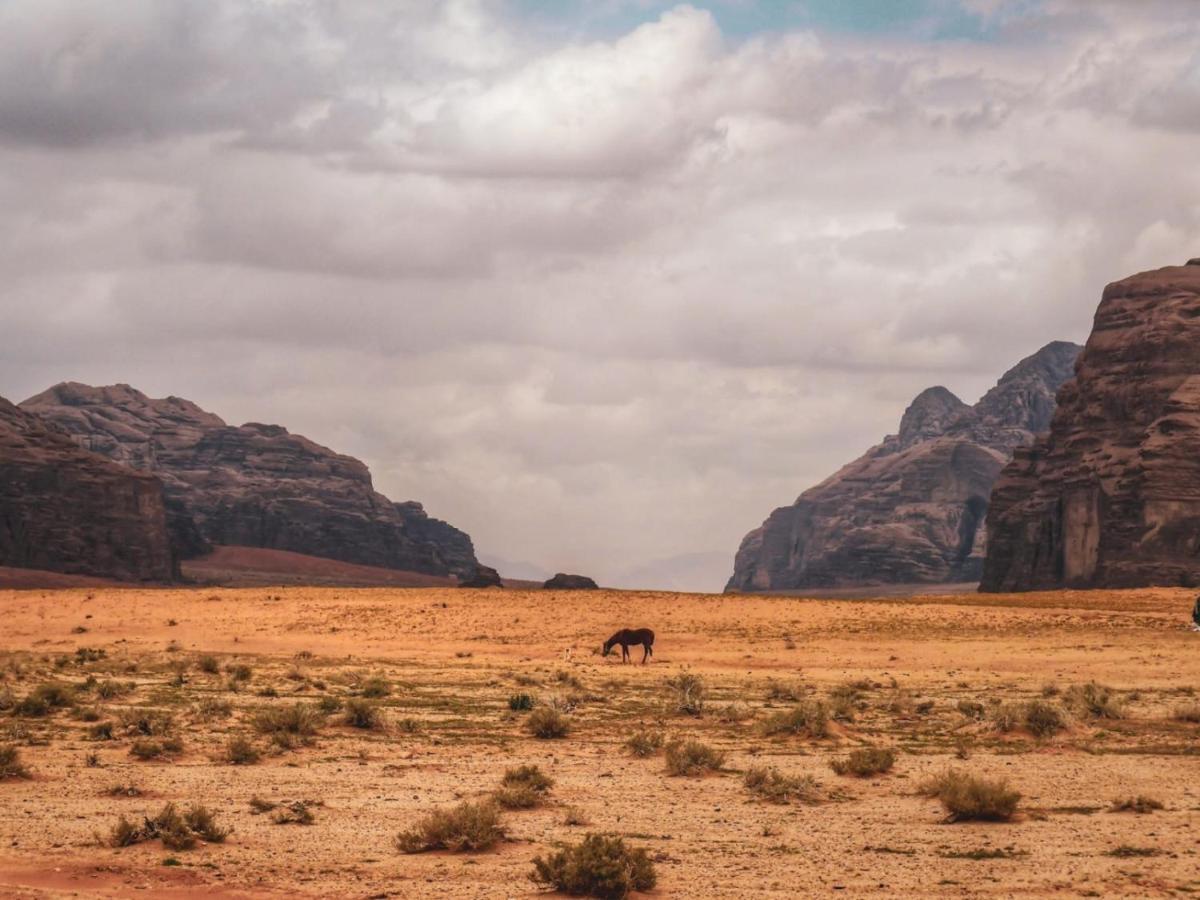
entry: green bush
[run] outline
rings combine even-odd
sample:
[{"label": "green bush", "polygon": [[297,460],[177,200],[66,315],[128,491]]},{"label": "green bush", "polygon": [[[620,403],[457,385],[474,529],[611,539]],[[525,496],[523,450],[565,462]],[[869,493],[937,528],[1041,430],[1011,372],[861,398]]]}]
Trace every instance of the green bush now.
[{"label": "green bush", "polygon": [[499,824],[499,808],[489,800],[478,803],[464,802],[448,810],[435,810],[418,822],[416,826],[397,835],[395,843],[400,852],[413,853],[444,849],[453,852],[486,850],[505,837],[505,829]]},{"label": "green bush", "polygon": [[579,844],[565,847],[546,857],[536,856],[533,861],[534,869],[531,878],[536,884],[572,895],[621,900],[634,891],[647,891],[654,887],[657,880],[653,863],[644,849],[627,847],[620,837],[589,834]]}]

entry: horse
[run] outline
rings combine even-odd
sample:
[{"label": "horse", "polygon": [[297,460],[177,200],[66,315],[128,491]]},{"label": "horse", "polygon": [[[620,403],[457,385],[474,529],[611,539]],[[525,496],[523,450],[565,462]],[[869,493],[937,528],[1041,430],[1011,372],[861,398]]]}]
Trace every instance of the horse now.
[{"label": "horse", "polygon": [[622,651],[622,663],[629,661],[629,646],[642,644],[644,651],[642,664],[647,663],[647,658],[653,655],[654,632],[646,627],[641,629],[623,629],[617,632],[604,643],[602,656],[608,656],[614,646],[620,644]]}]

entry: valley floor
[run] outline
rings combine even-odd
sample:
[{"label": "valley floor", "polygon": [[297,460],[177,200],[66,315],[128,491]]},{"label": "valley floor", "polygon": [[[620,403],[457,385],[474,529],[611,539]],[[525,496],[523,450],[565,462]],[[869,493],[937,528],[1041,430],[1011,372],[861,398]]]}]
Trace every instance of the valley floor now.
[{"label": "valley floor", "polygon": [[[1193,592],[1174,590],[911,597],[870,601],[645,593],[304,588],[141,590],[97,588],[0,593],[0,747],[14,746],[31,777],[0,779],[0,896],[535,897],[531,860],[592,831],[616,834],[651,853],[663,897],[927,896],[1173,896],[1200,892],[1200,639],[1188,626]],[[535,763],[556,782],[543,806],[502,814],[509,839],[485,852],[402,854],[392,840],[430,811],[490,795],[508,767]],[[940,803],[917,792],[921,781],[950,767],[1008,782],[1023,795],[1012,822],[949,822]],[[174,852],[154,839],[118,849],[104,845],[121,816],[139,823],[167,803],[207,805],[232,832],[226,841]],[[661,751],[639,759],[623,746],[641,728],[704,743],[725,754],[723,770],[700,777],[670,777]],[[809,802],[769,803],[746,790],[744,773],[761,765],[819,782]],[[600,641],[621,626],[653,628],[659,636],[652,665],[628,665],[597,655]],[[564,739],[538,740],[525,730],[529,712],[510,710],[510,697],[524,693],[564,711],[572,729]],[[770,716],[818,701],[834,714],[827,737],[766,733]],[[871,778],[838,776],[829,764],[863,744],[895,748],[893,771]],[[1067,728],[1040,738],[1003,719],[1033,700],[1064,713]],[[310,739],[262,730],[262,713],[290,709],[299,701],[319,715]],[[685,671],[703,678],[702,714],[684,715],[666,681]],[[343,706],[364,696],[382,711],[383,728],[361,729],[344,724]],[[237,736],[261,753],[258,763],[232,766],[224,757]],[[1141,795],[1163,804],[1148,814],[1109,811],[1114,802]],[[1105,705],[1088,707],[1078,687],[1094,680],[1115,690]],[[276,812],[304,801],[313,824],[276,824]],[[47,682],[48,711],[19,703]],[[141,761],[130,750],[157,742],[167,750]],[[284,805],[272,813],[252,810],[254,798]]]}]

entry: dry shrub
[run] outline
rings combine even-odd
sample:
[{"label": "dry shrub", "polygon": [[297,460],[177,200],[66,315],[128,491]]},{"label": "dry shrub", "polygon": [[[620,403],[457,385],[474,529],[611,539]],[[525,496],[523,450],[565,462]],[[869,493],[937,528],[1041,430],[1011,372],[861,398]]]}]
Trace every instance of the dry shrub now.
[{"label": "dry shrub", "polygon": [[681,714],[692,716],[700,716],[703,712],[706,687],[703,677],[685,669],[675,676],[668,679],[666,683],[671,697],[671,704],[674,710]]},{"label": "dry shrub", "polygon": [[546,857],[536,856],[533,861],[534,870],[530,877],[536,884],[572,895],[621,900],[634,891],[647,891],[654,887],[657,879],[653,863],[644,849],[628,847],[620,837],[588,833],[579,844],[567,846]]},{"label": "dry shrub", "polygon": [[526,728],[535,737],[542,739],[555,739],[565,737],[570,731],[570,723],[569,718],[551,706],[539,706],[531,713],[526,721]]},{"label": "dry shrub", "polygon": [[29,771],[20,760],[20,752],[15,745],[0,745],[0,781],[12,779],[27,779],[31,777]]},{"label": "dry shrub", "polygon": [[1012,790],[1005,779],[987,779],[971,775],[964,771],[948,769],[942,773],[927,779],[918,788],[918,792],[925,796],[939,799],[949,814],[947,821],[953,822],[973,820],[992,821],[1008,821],[1014,813],[1021,796],[1019,792]]},{"label": "dry shrub", "polygon": [[1110,812],[1134,812],[1140,814],[1146,814],[1158,810],[1164,809],[1164,804],[1157,799],[1142,795],[1115,800],[1110,807]]},{"label": "dry shrub", "polygon": [[812,804],[820,801],[820,785],[811,775],[787,776],[774,767],[751,767],[744,777],[744,785],[751,793],[770,802],[783,804],[793,801]]},{"label": "dry shrub", "polygon": [[712,771],[720,771],[726,755],[695,739],[686,741],[674,741],[666,746],[666,771],[671,776],[697,776]]},{"label": "dry shrub", "polygon": [[764,721],[763,730],[766,735],[785,734],[804,734],[813,738],[822,738],[828,735],[829,712],[824,702],[813,700],[799,703],[791,709],[773,714]]},{"label": "dry shrub", "polygon": [[850,752],[846,758],[832,760],[830,764],[832,769],[839,775],[850,775],[858,777],[868,777],[884,773],[891,770],[895,762],[896,755],[894,750],[890,748],[872,747],[863,747]]},{"label": "dry shrub", "polygon": [[395,840],[396,847],[403,853],[416,853],[442,849],[454,852],[483,850],[491,847],[505,836],[505,831],[499,821],[500,812],[497,806],[489,800],[477,803],[464,802],[448,810],[435,810],[422,819],[411,829],[400,833]]},{"label": "dry shrub", "polygon": [[1106,686],[1093,681],[1085,684],[1071,686],[1064,695],[1066,704],[1081,715],[1101,719],[1122,719],[1125,715],[1122,703],[1114,690]]},{"label": "dry shrub", "polygon": [[640,758],[644,758],[653,755],[662,748],[665,742],[665,737],[662,731],[652,729],[642,728],[631,736],[625,743],[625,748],[633,755]]}]

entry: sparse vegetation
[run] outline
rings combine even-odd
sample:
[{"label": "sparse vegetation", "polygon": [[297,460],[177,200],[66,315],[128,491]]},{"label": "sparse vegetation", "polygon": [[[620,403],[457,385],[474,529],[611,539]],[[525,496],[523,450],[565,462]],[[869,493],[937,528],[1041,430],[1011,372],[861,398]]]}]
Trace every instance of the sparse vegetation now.
[{"label": "sparse vegetation", "polygon": [[657,880],[653,863],[644,849],[628,847],[620,837],[588,833],[580,843],[562,848],[547,857],[538,856],[533,859],[534,871],[530,877],[536,884],[572,895],[602,898],[625,898],[633,891],[645,891],[653,888]]},{"label": "sparse vegetation", "polygon": [[972,820],[995,821],[1008,821],[1015,812],[1021,795],[1011,788],[1005,779],[987,779],[971,775],[965,771],[949,769],[924,781],[917,790],[920,794],[940,800],[949,814],[947,820],[952,822]]},{"label": "sparse vegetation", "polygon": [[794,776],[786,775],[774,767],[752,767],[746,773],[743,780],[744,785],[751,793],[770,802],[782,804],[794,801],[805,803],[816,803],[820,798],[820,787],[817,781],[810,775]]},{"label": "sparse vegetation", "polygon": [[569,718],[551,706],[539,706],[529,716],[526,723],[527,730],[535,737],[541,739],[555,739],[565,737],[570,731]]},{"label": "sparse vegetation", "polygon": [[863,747],[851,751],[847,757],[833,760],[830,765],[834,772],[840,775],[850,775],[858,777],[868,777],[888,772],[893,768],[896,756],[895,751],[890,748],[874,747]]},{"label": "sparse vegetation", "polygon": [[726,755],[697,740],[687,740],[685,741],[674,741],[666,745],[666,771],[673,776],[696,776],[721,770]]},{"label": "sparse vegetation", "polygon": [[492,801],[464,802],[448,810],[435,810],[422,819],[412,828],[397,835],[395,842],[397,849],[405,853],[416,853],[444,849],[452,852],[477,851],[488,849],[505,837],[505,831],[499,820],[499,809]]}]

